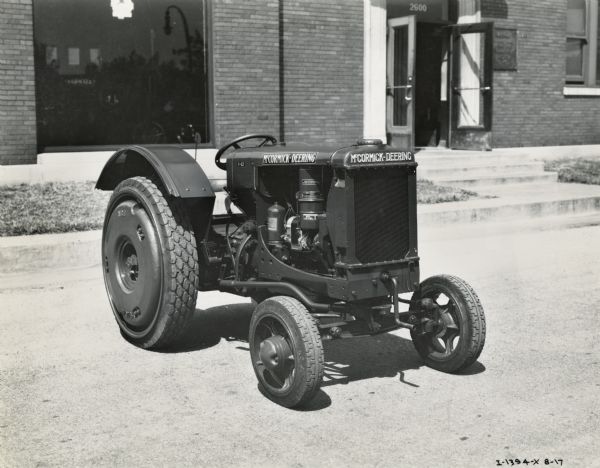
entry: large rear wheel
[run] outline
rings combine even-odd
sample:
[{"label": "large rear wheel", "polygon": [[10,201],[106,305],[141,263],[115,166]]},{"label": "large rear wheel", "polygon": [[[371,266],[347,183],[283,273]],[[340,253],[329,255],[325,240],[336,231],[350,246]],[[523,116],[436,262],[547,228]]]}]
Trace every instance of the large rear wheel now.
[{"label": "large rear wheel", "polygon": [[166,348],[177,342],[193,313],[197,297],[198,281],[198,258],[195,236],[186,212],[178,199],[167,198],[153,181],[143,177],[134,177],[123,181],[114,190],[108,206],[103,230],[102,251],[104,280],[113,312],[122,333],[129,341],[143,348]]},{"label": "large rear wheel", "polygon": [[249,339],[252,364],[261,389],[268,398],[285,407],[298,407],[310,401],[318,391],[322,381],[324,370],[324,353],[321,338],[315,322],[305,306],[296,299],[285,296],[276,296],[265,300],[258,305],[253,314],[251,321]]}]

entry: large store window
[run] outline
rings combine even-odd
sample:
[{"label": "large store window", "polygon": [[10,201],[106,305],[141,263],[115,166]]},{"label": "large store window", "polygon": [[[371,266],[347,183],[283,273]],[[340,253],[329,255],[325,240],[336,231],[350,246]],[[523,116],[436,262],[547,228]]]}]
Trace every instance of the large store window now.
[{"label": "large store window", "polygon": [[568,0],[567,5],[566,64],[566,83],[593,86],[597,84],[598,54],[599,31],[598,20],[598,6],[599,0]]},{"label": "large store window", "polygon": [[208,57],[206,0],[34,0],[34,25],[38,144],[39,148],[74,146],[170,143],[192,144],[209,142]]}]

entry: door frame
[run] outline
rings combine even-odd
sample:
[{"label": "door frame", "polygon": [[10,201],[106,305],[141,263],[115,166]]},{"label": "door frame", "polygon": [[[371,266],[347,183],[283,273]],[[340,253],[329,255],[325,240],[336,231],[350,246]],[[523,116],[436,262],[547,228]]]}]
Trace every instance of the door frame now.
[{"label": "door frame", "polygon": [[[449,98],[450,103],[449,147],[453,149],[492,150],[493,88],[493,48],[494,22],[479,22],[481,23],[460,24],[449,26],[450,32],[450,49]],[[483,57],[479,58],[483,61],[483,79],[478,88],[483,95],[483,120],[482,125],[459,127],[460,93],[463,88],[459,87],[461,56],[458,49],[458,42],[464,33],[484,33],[484,40]]]},{"label": "door frame", "polygon": [[[415,61],[416,37],[416,15],[410,15],[402,17],[389,19],[387,22],[388,36],[387,41],[387,57],[386,74],[387,78],[386,93],[386,131],[388,135],[388,143],[395,146],[406,146],[413,149],[414,143],[414,83]],[[408,26],[407,55],[407,72],[408,82],[404,85],[394,86],[394,52],[395,33],[394,28],[400,26]],[[407,120],[406,125],[402,126],[393,125],[393,106],[395,89],[407,89],[407,94],[404,99],[409,102],[407,112]]]}]

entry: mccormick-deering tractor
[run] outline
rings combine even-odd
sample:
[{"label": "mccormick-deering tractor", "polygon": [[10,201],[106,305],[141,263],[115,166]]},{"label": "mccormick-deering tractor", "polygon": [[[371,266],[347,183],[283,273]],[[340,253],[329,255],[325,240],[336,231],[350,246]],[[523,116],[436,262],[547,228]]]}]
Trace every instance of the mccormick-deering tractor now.
[{"label": "mccormick-deering tractor", "polygon": [[[384,333],[401,328],[409,329],[416,350],[428,366],[445,372],[456,373],[477,361],[485,341],[485,316],[477,295],[465,281],[453,276],[434,276],[420,283],[417,238],[416,164],[413,150],[389,147],[378,140],[361,140],[352,145],[335,148],[280,144],[270,135],[245,135],[220,148],[215,157],[216,166],[226,171],[226,186],[209,179],[192,157],[177,147],[126,147],[113,154],[97,182],[97,188],[112,191],[103,230],[102,259],[105,283],[113,313],[124,337],[141,348],[164,348],[175,345],[195,312],[198,291],[223,291],[252,298],[255,303],[248,336],[251,361],[263,393],[280,405],[292,408],[306,403],[318,392],[324,373],[323,340]],[[224,189],[227,195],[223,214],[214,214],[215,192]],[[255,142],[255,146],[241,146],[247,139]],[[411,292],[411,299],[401,299],[400,294]]]}]

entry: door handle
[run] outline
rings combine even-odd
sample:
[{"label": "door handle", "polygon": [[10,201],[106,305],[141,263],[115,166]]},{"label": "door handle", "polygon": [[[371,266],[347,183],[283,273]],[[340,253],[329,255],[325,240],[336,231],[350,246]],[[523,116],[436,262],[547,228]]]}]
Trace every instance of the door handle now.
[{"label": "door handle", "polygon": [[388,93],[392,95],[393,96],[395,96],[395,90],[398,89],[404,89],[406,90],[406,94],[404,97],[405,100],[409,102],[412,101],[412,93],[413,85],[409,84],[410,85],[389,86],[387,87]]},{"label": "door handle", "polygon": [[454,92],[459,93],[464,90],[479,90],[483,92],[491,91],[492,87],[491,86],[479,87],[460,87],[454,86],[453,89]]},{"label": "door handle", "polygon": [[407,89],[405,97],[404,96],[405,101],[409,102],[413,100],[412,91],[413,91],[413,87],[412,82],[413,82],[413,78],[412,76],[408,76],[408,82]]},{"label": "door handle", "polygon": [[406,94],[403,98],[408,102],[409,102],[413,100],[412,93],[413,88],[412,81],[412,76],[408,76],[408,84],[404,85],[391,86],[387,86],[387,89],[389,93],[393,96],[395,96],[395,90],[398,89],[404,89],[406,90]]}]

